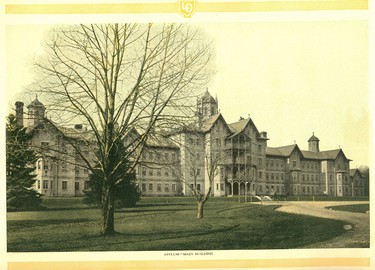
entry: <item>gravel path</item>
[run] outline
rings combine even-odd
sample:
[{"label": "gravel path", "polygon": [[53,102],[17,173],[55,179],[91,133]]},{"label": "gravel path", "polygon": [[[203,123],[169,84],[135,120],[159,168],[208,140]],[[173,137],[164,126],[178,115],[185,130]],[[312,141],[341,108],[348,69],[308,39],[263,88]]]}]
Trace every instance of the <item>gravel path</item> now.
[{"label": "gravel path", "polygon": [[[369,247],[370,240],[369,213],[355,213],[351,212],[326,209],[325,207],[340,205],[361,204],[367,203],[362,201],[355,202],[351,201],[347,201],[345,202],[281,202],[282,206],[277,209],[277,211],[306,215],[339,220],[347,221],[349,225],[354,225],[354,227],[342,235],[327,241],[305,246],[302,248],[365,248]],[[272,204],[280,204],[277,202],[272,202]]]}]

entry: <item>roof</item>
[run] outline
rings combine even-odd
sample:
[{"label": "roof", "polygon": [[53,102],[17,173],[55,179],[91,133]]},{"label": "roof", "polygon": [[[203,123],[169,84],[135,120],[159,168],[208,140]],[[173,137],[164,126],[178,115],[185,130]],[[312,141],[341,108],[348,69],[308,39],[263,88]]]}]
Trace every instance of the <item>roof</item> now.
[{"label": "roof", "polygon": [[147,139],[146,145],[150,147],[170,148],[180,149],[179,148],[179,146],[173,142],[173,140],[164,136],[160,135],[152,134],[153,135],[149,135]]},{"label": "roof", "polygon": [[279,147],[267,147],[266,150],[266,155],[270,155],[277,156],[287,157],[291,155],[292,152],[295,148],[296,146],[297,148],[299,147],[295,144],[291,145],[290,145]]},{"label": "roof", "polygon": [[211,95],[208,91],[208,88],[202,97],[201,96],[201,101],[204,102],[211,102],[216,103],[216,101]]},{"label": "roof", "polygon": [[35,100],[34,100],[27,106],[28,108],[31,107],[40,107],[45,108],[43,104],[43,103],[40,102],[36,96]]},{"label": "roof", "polygon": [[350,177],[353,177],[357,172],[362,178],[362,175],[359,170],[360,169],[356,168],[354,169],[350,169],[349,173],[350,175]]},{"label": "roof", "polygon": [[245,126],[246,127],[250,120],[250,118],[246,119],[244,119],[237,122],[232,123],[228,125],[231,131],[235,134],[237,134],[244,130]]},{"label": "roof", "polygon": [[208,132],[219,118],[223,116],[219,113],[203,120],[202,122],[201,129],[202,132]]},{"label": "roof", "polygon": [[319,157],[319,153],[314,152],[305,150],[301,150],[302,153],[304,158],[309,159],[320,159]]},{"label": "roof", "polygon": [[228,126],[233,134],[230,136],[232,137],[237,135],[243,131],[249,123],[253,126],[257,134],[259,134],[259,132],[257,128],[251,118],[246,118],[248,119],[243,119],[237,122],[232,123],[228,125]]},{"label": "roof", "polygon": [[319,140],[314,134],[313,132],[313,135],[309,138],[308,142],[313,141],[319,141]]},{"label": "roof", "polygon": [[336,158],[338,155],[340,151],[343,151],[340,149],[333,149],[335,150],[320,151],[319,154],[319,159],[336,159]]}]

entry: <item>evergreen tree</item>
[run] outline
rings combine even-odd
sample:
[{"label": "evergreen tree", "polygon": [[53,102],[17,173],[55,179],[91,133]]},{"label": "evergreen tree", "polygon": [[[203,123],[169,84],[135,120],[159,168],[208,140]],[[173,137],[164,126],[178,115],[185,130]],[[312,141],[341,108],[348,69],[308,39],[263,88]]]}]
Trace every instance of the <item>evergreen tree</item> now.
[{"label": "evergreen tree", "polygon": [[[135,182],[135,175],[134,173],[122,176],[122,181],[118,184],[115,187],[114,193],[115,205],[117,208],[126,207],[134,207],[140,198],[140,193]],[[102,193],[103,181],[99,171],[95,174],[91,174],[89,182],[90,190],[85,191],[85,195],[84,202],[91,205],[101,205]]]},{"label": "evergreen tree", "polygon": [[[136,205],[140,198],[140,193],[137,186],[135,181],[136,177],[134,172],[127,174],[130,164],[129,160],[123,158],[126,154],[124,145],[119,139],[114,146],[117,146],[113,148],[112,157],[115,160],[124,160],[120,165],[120,167],[116,172],[115,178],[117,183],[114,189],[114,196],[115,206],[119,208],[124,207],[132,207]],[[89,185],[91,190],[85,191],[85,195],[84,202],[87,204],[102,205],[103,193],[103,180],[104,176],[100,170],[95,170],[93,174],[90,176]]]},{"label": "evergreen tree", "polygon": [[7,119],[6,130],[6,161],[7,207],[8,212],[9,211],[32,210],[41,209],[42,195],[33,189],[32,186],[35,182],[35,176],[32,174],[35,168],[33,166],[36,160],[36,156],[34,152],[30,147],[30,134],[27,133],[25,128],[18,125],[14,115],[10,114]]}]

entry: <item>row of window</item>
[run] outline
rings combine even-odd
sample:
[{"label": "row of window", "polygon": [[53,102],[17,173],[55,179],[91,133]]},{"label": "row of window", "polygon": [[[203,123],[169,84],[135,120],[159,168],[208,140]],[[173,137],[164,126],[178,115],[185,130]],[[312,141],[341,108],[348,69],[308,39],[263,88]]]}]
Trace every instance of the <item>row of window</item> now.
[{"label": "row of window", "polygon": [[[53,171],[54,167],[54,163],[42,162],[42,160],[39,160],[37,163],[37,170],[52,171]],[[86,168],[83,168],[77,165],[75,165],[74,169],[75,173],[80,173],[82,170],[82,172],[87,174],[90,171]],[[62,161],[60,167],[62,171],[67,171],[67,166],[66,162]]]},{"label": "row of window", "polygon": [[144,151],[142,154],[142,159],[143,161],[148,160],[153,160],[158,159],[156,160],[173,161],[173,162],[178,160],[175,158],[177,157],[176,153],[171,153],[165,152],[164,154],[156,152],[148,152]]},{"label": "row of window", "polygon": [[176,171],[173,169],[166,168],[162,169],[150,169],[143,167],[141,169],[141,173],[144,177],[148,175],[149,176],[159,176],[163,175],[168,177],[169,176],[171,175],[175,177],[176,175]]},{"label": "row of window", "polygon": [[[156,191],[158,192],[162,192],[163,188],[162,190],[163,185],[160,183],[155,184],[153,183],[142,183],[141,186],[141,191],[144,192],[153,192],[154,190],[155,185],[156,187]],[[169,191],[176,192],[177,190],[177,184],[170,184],[166,183],[165,185],[164,183],[164,192],[171,192]]]},{"label": "row of window", "polygon": [[[41,189],[41,183],[42,185],[42,189],[45,190],[52,189],[53,187],[53,181],[47,180],[42,180],[44,181],[38,180],[37,183],[37,189]],[[67,190],[68,188],[68,181],[61,181],[61,189],[63,190]],[[84,190],[90,189],[89,188],[89,181],[85,181],[84,184]],[[80,182],[75,182],[75,189],[76,191],[80,190]]]}]

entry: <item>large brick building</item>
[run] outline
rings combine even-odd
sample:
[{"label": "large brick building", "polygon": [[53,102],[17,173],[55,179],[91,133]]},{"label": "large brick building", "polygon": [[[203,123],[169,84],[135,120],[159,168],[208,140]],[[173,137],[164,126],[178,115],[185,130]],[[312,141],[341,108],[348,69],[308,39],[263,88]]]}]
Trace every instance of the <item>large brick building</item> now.
[{"label": "large brick building", "polygon": [[[254,195],[281,194],[296,195],[363,196],[363,182],[357,172],[350,170],[350,161],[341,149],[320,151],[319,140],[314,134],[307,140],[308,150],[303,150],[296,144],[277,147],[267,147],[267,133],[258,129],[251,118],[241,119],[237,122],[228,124],[218,109],[218,100],[213,98],[207,90],[202,97],[197,100],[196,119],[194,123],[163,136],[159,135],[150,136],[136,168],[137,181],[143,196],[171,196],[192,195],[191,186],[203,192],[209,188],[209,173],[214,171],[214,180],[212,184],[212,192],[213,196]],[[16,102],[16,115],[20,124],[24,124],[33,135],[32,144],[42,149],[40,156],[36,163],[37,180],[34,188],[46,196],[81,196],[88,187],[89,172],[79,166],[81,157],[74,154],[74,148],[63,138],[90,135],[82,125],[76,125],[72,128],[58,128],[59,133],[45,117],[45,106],[36,99],[28,105],[27,122],[23,117],[23,103]]]}]

